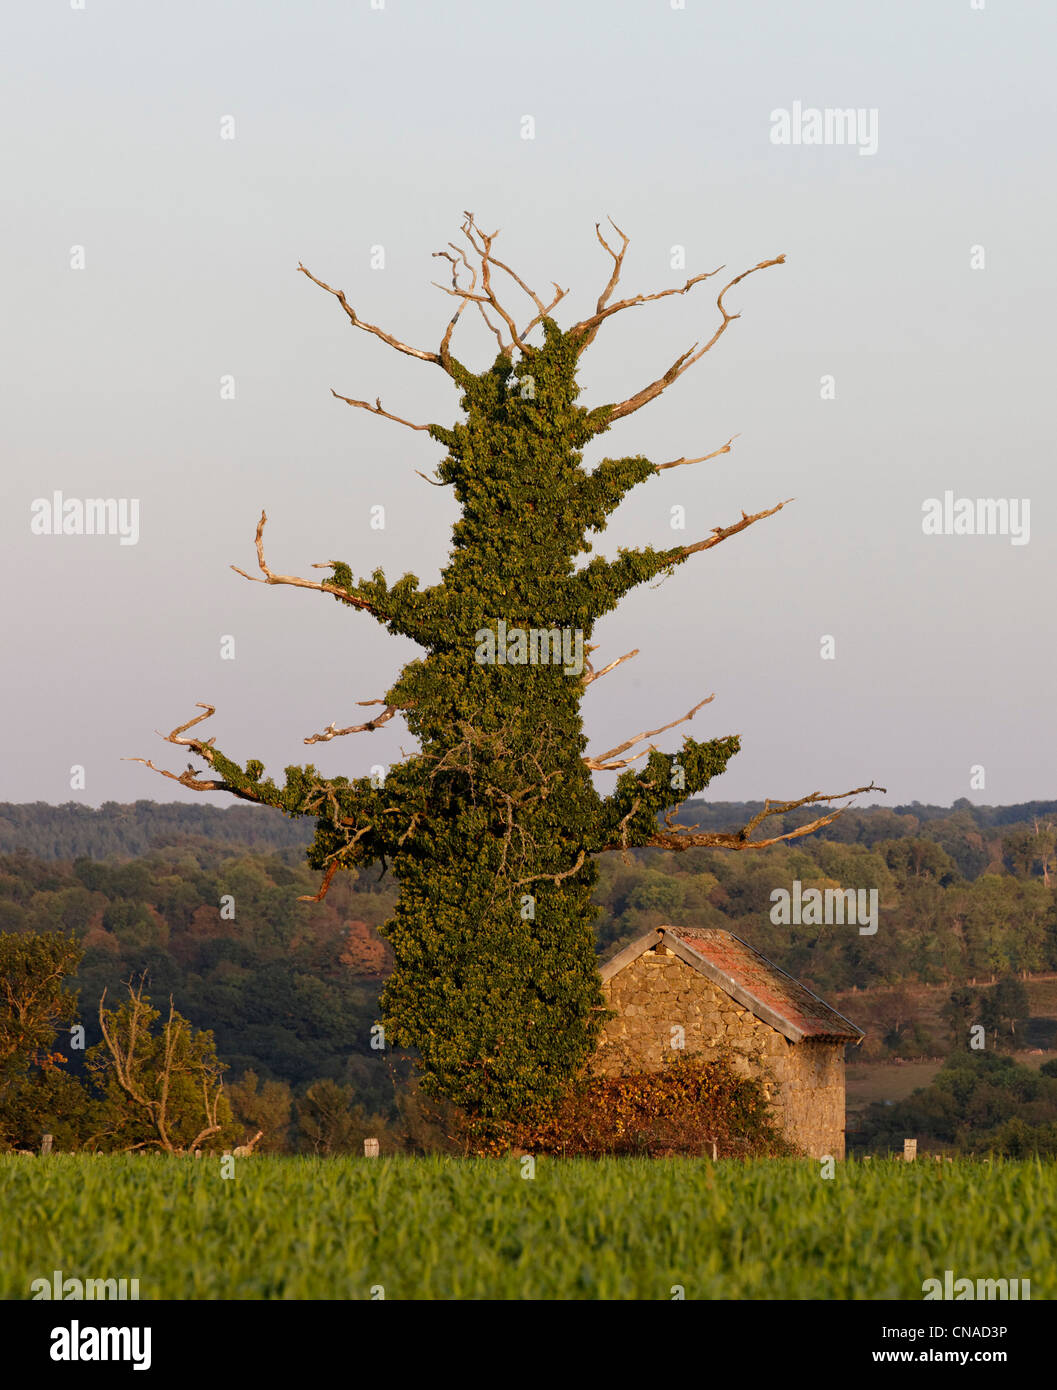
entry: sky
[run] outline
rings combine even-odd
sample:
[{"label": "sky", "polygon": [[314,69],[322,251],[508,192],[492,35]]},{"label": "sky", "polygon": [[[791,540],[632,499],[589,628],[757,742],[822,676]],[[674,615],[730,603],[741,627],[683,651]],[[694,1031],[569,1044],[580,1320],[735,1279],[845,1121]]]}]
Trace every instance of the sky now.
[{"label": "sky", "polygon": [[[789,507],[629,596],[596,630],[598,666],[637,646],[641,654],[586,690],[583,709],[592,752],[669,721],[714,692],[688,729],[699,739],[740,733],[743,750],[706,795],[722,800],[796,797],[879,783],[866,802],[1004,803],[1057,797],[1053,752],[1055,525],[1052,413],[1057,9],[1045,3],[895,0],[876,5],[633,1],[219,0],[56,0],[4,8],[0,22],[0,107],[9,136],[0,150],[0,354],[5,748],[0,801],[196,800],[130,757],[181,771],[187,760],[158,737],[213,703],[209,733],[230,756],[359,776],[414,746],[401,723],[305,749],[306,735],[362,720],[418,648],[317,593],[246,583],[229,566],[254,570],[254,526],[266,507],[268,561],[277,572],[318,577],[311,564],[332,559],[434,583],[447,556],[455,501],[423,480],[444,453],[430,438],[334,400],[330,388],[416,421],[455,422],[458,396],[445,373],[352,329],[335,300],[295,272],[299,261],[402,341],[435,350],[451,312],[438,259],[469,209],[528,284],[570,288],[555,316],[566,326],[590,311],[611,269],[594,229],[609,216],[631,237],[622,282],[629,296],[679,285],[694,272],[787,258],[730,291],[726,306],[740,313],[716,347],[662,396],[590,444],[584,463],[640,452],[657,461],[708,453],[738,434],[730,454],[661,474],[631,492],[594,548],[682,544],[789,497]],[[719,278],[615,316],[582,359],[583,404],[623,400],[714,330]],[[126,499],[136,534],[43,534],[55,496]],[[455,351],[476,370],[491,363],[495,343],[464,315]],[[826,144],[825,112],[861,112],[853,131],[831,120]],[[925,532],[932,498],[942,534]],[[657,741],[674,751],[686,726]]]}]

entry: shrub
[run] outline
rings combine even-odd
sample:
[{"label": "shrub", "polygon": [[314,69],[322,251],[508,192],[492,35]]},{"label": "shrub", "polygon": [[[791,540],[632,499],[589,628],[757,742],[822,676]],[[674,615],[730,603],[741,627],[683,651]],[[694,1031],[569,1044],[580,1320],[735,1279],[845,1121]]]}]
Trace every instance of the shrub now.
[{"label": "shrub", "polygon": [[684,1156],[754,1157],[791,1155],[796,1151],[781,1134],[772,1114],[764,1081],[739,1075],[728,1052],[708,1059],[693,1053],[674,1054],[662,1070],[603,1077],[583,1073],[552,1111],[518,1127],[509,1137],[517,1147],[535,1152],[590,1157],[633,1155],[656,1157]]}]

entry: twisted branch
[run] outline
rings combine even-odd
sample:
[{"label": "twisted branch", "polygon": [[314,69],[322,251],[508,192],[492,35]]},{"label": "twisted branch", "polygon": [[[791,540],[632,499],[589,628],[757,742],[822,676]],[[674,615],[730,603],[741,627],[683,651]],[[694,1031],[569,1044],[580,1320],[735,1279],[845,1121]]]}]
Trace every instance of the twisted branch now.
[{"label": "twisted branch", "polygon": [[[295,586],[332,594],[353,606],[374,613],[370,603],[365,599],[351,595],[344,589],[332,583],[314,581],[299,577],[276,574],[270,570],[264,558],[263,543],[263,533],[267,518],[266,513],[263,509],[256,531],[255,541],[259,567],[265,577],[263,579],[249,574],[234,565],[229,566],[237,573],[252,582]],[[314,567],[329,568],[335,562],[328,562]]]},{"label": "twisted branch", "polygon": [[361,320],[347,301],[344,292],[333,288],[313,275],[300,261],[297,270],[337,299],[348,316],[352,325],[376,336],[401,353],[423,360],[443,365],[441,357],[438,353],[422,350],[409,346],[378,327]]},{"label": "twisted branch", "polygon": [[640,742],[653,737],[692,719],[698,710],[715,698],[714,693],[698,703],[684,716],[656,729],[638,734],[606,752],[595,757],[584,757],[583,761],[587,768],[594,771],[615,771],[626,767],[632,762],[654,750],[651,746],[630,758],[615,762],[610,761]]},{"label": "twisted branch", "polygon": [[[339,729],[334,721],[321,733],[305,738],[303,743],[310,744],[329,741],[336,737],[365,731],[372,732],[387,722],[398,712],[400,707],[393,705],[386,705],[382,714],[362,724]],[[384,704],[383,699],[356,702],[362,706]]]},{"label": "twisted branch", "polygon": [[[723,302],[725,294],[753,272],[786,262],[784,254],[770,260],[761,262],[735,277],[719,293],[716,303],[722,317],[719,325],[706,344],[699,348],[696,343],[678,358],[661,377],[627,399],[610,408],[606,420],[611,423],[636,411],[659,395],[707,353],[725,332],[730,322],[741,316],[727,312]],[[707,275],[700,275],[690,280],[681,290],[662,293],[683,293]],[[628,305],[663,296],[657,295],[627,301]],[[623,305],[615,305],[604,311],[604,316]]]}]

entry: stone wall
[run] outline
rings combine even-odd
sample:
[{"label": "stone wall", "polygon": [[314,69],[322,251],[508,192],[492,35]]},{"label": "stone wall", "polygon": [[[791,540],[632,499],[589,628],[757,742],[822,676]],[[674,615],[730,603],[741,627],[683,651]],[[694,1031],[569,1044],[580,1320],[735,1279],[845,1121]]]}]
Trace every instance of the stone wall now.
[{"label": "stone wall", "polygon": [[604,1026],[593,1069],[610,1077],[627,1071],[658,1070],[671,1053],[673,1026],[685,1029],[684,1049],[709,1057],[722,1045],[730,1049],[737,1071],[762,1078],[782,1127],[790,1141],[812,1156],[844,1157],[845,1096],[843,1044],[806,1040],[795,1044],[760,1020],[675,954],[665,948],[647,951],[604,984],[606,1003],[618,1014]]}]

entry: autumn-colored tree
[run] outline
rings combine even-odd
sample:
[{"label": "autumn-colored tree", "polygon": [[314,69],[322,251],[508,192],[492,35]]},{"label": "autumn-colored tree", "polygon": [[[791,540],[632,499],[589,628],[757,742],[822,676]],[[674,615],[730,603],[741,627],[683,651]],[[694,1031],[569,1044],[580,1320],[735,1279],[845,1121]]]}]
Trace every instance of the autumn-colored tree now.
[{"label": "autumn-colored tree", "polygon": [[36,933],[0,933],[0,1097],[33,1066],[46,1068],[64,1060],[56,1051],[57,1030],[74,1022],[77,1012],[77,994],[64,988],[64,981],[75,972],[82,955],[81,949],[73,939],[59,932]]},{"label": "autumn-colored tree", "polygon": [[[299,271],[336,300],[351,326],[448,375],[458,392],[463,418],[453,424],[414,423],[369,401],[333,394],[350,405],[430,436],[446,450],[436,469],[436,485],[450,487],[461,511],[439,582],[423,587],[416,576],[357,578],[346,561],[323,561],[321,580],[279,573],[265,560],[263,511],[256,534],[256,582],[314,590],[418,643],[425,654],[405,667],[365,723],[329,727],[305,740],[309,744],[376,729],[400,714],[420,749],[381,778],[324,778],[313,765],[288,767],[284,786],[266,778],[259,759],[241,764],[195,730],[213,706],[167,736],[209,769],[164,773],[190,789],[225,793],[317,821],[310,862],[324,874],[321,897],[336,871],[375,863],[394,870],[401,889],[395,916],[383,927],[396,961],[382,999],[388,1042],[418,1049],[427,1088],[485,1119],[508,1117],[556,1098],[595,1046],[604,1011],[592,931],[593,855],[619,848],[718,846],[740,851],[808,834],[839,814],[833,810],[779,836],[752,838],[769,816],[838,799],[819,792],[767,806],[738,831],[707,832],[657,819],[708,786],[740,748],[735,734],[702,742],[686,737],[677,753],[663,754],[651,740],[694,717],[711,696],[682,716],[588,756],[579,705],[594,683],[636,654],[629,652],[596,669],[591,660],[593,626],[630,592],[780,511],[785,502],[740,517],[688,545],[620,550],[616,558],[591,557],[591,540],[633,488],[664,472],[727,454],[732,440],[699,456],[655,462],[642,455],[607,457],[588,471],[583,449],[671,387],[715,346],[738,316],[725,299],[747,276],[784,263],[784,255],[760,262],[728,280],[717,294],[715,326],[656,377],[622,401],[582,407],[577,375],[583,356],[612,317],[665,297],[686,295],[720,271],[696,273],[678,287],[617,298],[629,238],[595,231],[611,268],[592,313],[562,330],[552,314],[567,292],[558,286],[547,303],[494,251],[495,238],[466,213],[462,242],[437,253],[447,264],[455,307],[436,351],[419,349],[360,317],[344,295],[299,265]],[[453,332],[467,309],[480,313],[499,348],[490,366],[474,373],[452,354]],[[497,291],[501,279],[531,302],[523,324]],[[621,772],[612,795],[598,795],[592,773]]]},{"label": "autumn-colored tree", "polygon": [[45,1131],[57,1136],[63,1148],[75,1144],[89,1099],[77,1080],[61,1069],[68,1059],[58,1048],[60,1031],[67,1031],[77,1018],[77,993],[66,988],[65,980],[75,972],[83,954],[77,942],[62,932],[0,933],[0,1147],[36,1147]]}]

